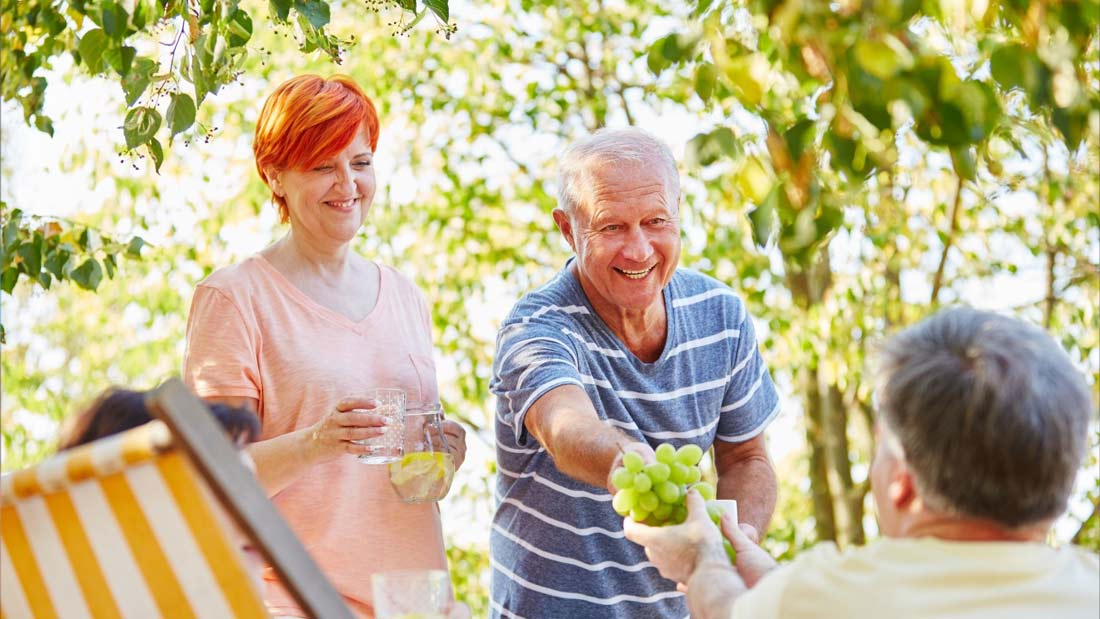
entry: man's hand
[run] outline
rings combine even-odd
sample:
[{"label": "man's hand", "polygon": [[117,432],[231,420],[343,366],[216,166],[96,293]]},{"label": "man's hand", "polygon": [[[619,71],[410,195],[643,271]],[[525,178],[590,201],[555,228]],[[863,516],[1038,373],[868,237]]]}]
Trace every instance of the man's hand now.
[{"label": "man's hand", "polygon": [[751,525],[743,523],[739,525],[734,519],[732,515],[727,512],[722,514],[720,522],[723,535],[731,542],[736,553],[736,569],[744,581],[747,587],[751,588],[768,572],[777,567],[777,563],[768,553],[758,546],[754,536],[758,535],[757,531]]},{"label": "man's hand", "polygon": [[629,518],[624,521],[624,531],[628,539],[644,546],[647,558],[655,564],[662,576],[679,583],[687,583],[698,565],[707,562],[720,562],[728,565],[728,560],[722,546],[722,536],[718,528],[709,520],[704,500],[696,490],[691,490],[687,497],[688,516],[683,524],[663,527],[652,527],[636,522]]},{"label": "man's hand", "polygon": [[608,472],[605,484],[610,494],[614,495],[617,490],[611,481],[611,476],[616,469],[623,465],[623,458],[627,452],[632,452],[637,453],[642,456],[643,461],[646,465],[656,463],[657,461],[653,448],[646,443],[640,442],[630,442],[621,446],[620,450],[614,459]]}]

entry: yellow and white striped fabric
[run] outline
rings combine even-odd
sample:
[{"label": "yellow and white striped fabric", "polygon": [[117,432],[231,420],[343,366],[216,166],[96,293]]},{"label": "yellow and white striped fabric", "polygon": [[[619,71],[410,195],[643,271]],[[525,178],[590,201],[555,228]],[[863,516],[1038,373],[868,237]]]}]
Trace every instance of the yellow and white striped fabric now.
[{"label": "yellow and white striped fabric", "polygon": [[100,618],[171,619],[244,619],[268,617],[254,580],[250,577],[237,540],[229,532],[227,518],[184,453],[171,448],[171,433],[162,422],[157,422],[59,454],[37,466],[0,477],[0,619]]}]

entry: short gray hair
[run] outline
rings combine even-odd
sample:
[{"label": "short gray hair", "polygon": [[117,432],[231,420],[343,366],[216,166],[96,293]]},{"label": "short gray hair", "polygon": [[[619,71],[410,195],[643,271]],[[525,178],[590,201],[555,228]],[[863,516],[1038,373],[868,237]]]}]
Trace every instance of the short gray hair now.
[{"label": "short gray hair", "polygon": [[967,308],[942,311],[893,337],[880,351],[878,398],[880,420],[898,439],[913,473],[918,493],[929,506],[940,511],[991,520],[1012,529],[1062,515],[1087,447],[1087,431],[1093,405],[1088,385],[1062,348],[1045,332],[1016,318]]},{"label": "short gray hair", "polygon": [[666,199],[671,207],[678,209],[680,194],[679,176],[675,160],[669,146],[645,130],[635,127],[613,129],[603,129],[578,140],[564,150],[559,162],[558,205],[571,216],[587,194],[592,173],[609,164],[654,162],[665,172]]}]

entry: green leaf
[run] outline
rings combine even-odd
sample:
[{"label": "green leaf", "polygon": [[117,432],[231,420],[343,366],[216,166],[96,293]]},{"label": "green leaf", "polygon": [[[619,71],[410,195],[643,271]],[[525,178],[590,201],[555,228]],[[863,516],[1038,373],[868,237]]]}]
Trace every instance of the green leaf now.
[{"label": "green leaf", "polygon": [[292,0],[269,0],[269,7],[271,11],[279,21],[287,21],[289,17],[289,12],[292,5]]},{"label": "green leaf", "polygon": [[663,38],[655,42],[650,48],[647,55],[647,65],[650,71],[655,75],[659,75],[664,69],[668,67],[670,63],[668,59],[664,54],[662,50],[665,39]]},{"label": "green leaf", "polygon": [[976,166],[976,160],[972,148],[968,146],[955,146],[950,149],[950,154],[954,169],[961,178],[971,181],[975,180],[977,175]]},{"label": "green leaf", "polygon": [[54,133],[53,123],[51,119],[41,114],[37,114],[35,120],[34,127],[52,137]]},{"label": "green leaf", "polygon": [[107,254],[104,259],[103,263],[105,268],[107,277],[113,279],[117,270],[117,266],[116,259],[114,254]]},{"label": "green leaf", "polygon": [[783,190],[780,185],[776,184],[759,206],[748,214],[754,241],[758,247],[763,248],[767,245],[775,227],[776,207],[779,198],[778,193]]},{"label": "green leaf", "polygon": [[12,212],[11,219],[4,225],[2,234],[3,248],[5,254],[10,255],[18,238],[21,211],[17,210]]},{"label": "green leaf", "polygon": [[711,97],[717,80],[717,72],[713,64],[708,62],[702,62],[697,66],[694,77],[694,88],[696,93],[703,102],[707,103]]},{"label": "green leaf", "polygon": [[43,257],[43,239],[40,233],[35,233],[33,240],[20,244],[17,250],[17,254],[23,260],[23,270],[32,277],[36,277],[41,270]]},{"label": "green leaf", "polygon": [[57,249],[49,254],[44,264],[44,268],[51,273],[58,279],[62,279],[65,271],[65,266],[73,254],[61,249]]},{"label": "green leaf", "polygon": [[156,62],[148,58],[140,57],[135,60],[128,74],[120,81],[125,94],[127,106],[132,106],[138,100],[150,83],[151,77],[157,66]]},{"label": "green leaf", "polygon": [[912,54],[899,40],[889,34],[877,39],[862,39],[857,42],[853,51],[856,58],[862,68],[872,75],[882,80],[888,80],[899,72],[912,68],[914,61]]},{"label": "green leaf", "polygon": [[174,93],[167,110],[167,121],[170,127],[171,137],[187,129],[193,125],[196,114],[196,107],[194,101],[191,96],[185,93]]},{"label": "green leaf", "polygon": [[94,252],[98,250],[102,247],[102,241],[101,236],[98,231],[92,228],[84,228],[84,229],[78,239],[78,243],[81,249],[90,252]]},{"label": "green leaf", "polygon": [[815,130],[814,121],[808,119],[804,119],[793,126],[784,133],[784,137],[792,160],[796,164],[801,158],[807,147],[812,145],[816,134]]},{"label": "green leaf", "polygon": [[93,258],[89,258],[72,272],[69,277],[82,288],[93,291],[98,287],[103,277],[103,272],[102,268],[97,260]]},{"label": "green leaf", "polygon": [[449,21],[449,11],[448,0],[424,0],[425,6],[438,16],[440,20],[446,23]]},{"label": "green leaf", "polygon": [[417,5],[417,0],[397,0],[398,5],[401,9],[412,13],[416,13]]},{"label": "green leaf", "polygon": [[162,119],[157,109],[141,106],[130,110],[125,119],[123,129],[127,147],[133,149],[149,141],[161,126]]},{"label": "green leaf", "polygon": [[145,243],[141,237],[135,235],[129,242],[126,250],[127,256],[134,258],[141,258],[141,250]]},{"label": "green leaf", "polygon": [[154,137],[149,140],[146,144],[149,153],[153,160],[155,170],[159,175],[160,168],[163,162],[164,158],[163,148],[160,142]]},{"label": "green leaf", "polygon": [[720,159],[724,155],[734,158],[739,157],[741,149],[732,131],[727,127],[719,127],[711,132],[697,135],[689,141],[685,148],[685,164],[692,167],[700,166],[704,167],[712,164]]},{"label": "green leaf", "polygon": [[328,3],[322,0],[295,0],[294,5],[295,9],[307,19],[310,24],[315,28],[321,28],[330,22],[330,11]]},{"label": "green leaf", "polygon": [[1051,118],[1053,123],[1062,134],[1070,151],[1075,151],[1088,132],[1089,114],[1087,107],[1077,108],[1066,108],[1054,107]]},{"label": "green leaf", "polygon": [[78,47],[81,59],[87,68],[88,72],[92,74],[96,74],[100,72],[102,65],[102,54],[107,47],[109,42],[107,35],[100,29],[91,29],[80,40]]},{"label": "green leaf", "polygon": [[0,288],[6,293],[10,294],[18,280],[20,273],[15,267],[6,267],[0,274]]},{"label": "green leaf", "polygon": [[101,24],[106,35],[111,38],[120,41],[125,37],[127,28],[126,28],[129,17],[128,13],[116,2],[108,0],[102,4]]},{"label": "green leaf", "polygon": [[240,47],[246,44],[251,38],[253,31],[253,25],[252,20],[249,14],[243,10],[237,9],[229,16],[227,25],[228,35],[228,42],[231,47]]},{"label": "green leaf", "polygon": [[124,46],[120,48],[114,47],[105,50],[101,58],[122,77],[124,78],[129,74],[134,59],[136,55],[136,49],[129,46]]}]

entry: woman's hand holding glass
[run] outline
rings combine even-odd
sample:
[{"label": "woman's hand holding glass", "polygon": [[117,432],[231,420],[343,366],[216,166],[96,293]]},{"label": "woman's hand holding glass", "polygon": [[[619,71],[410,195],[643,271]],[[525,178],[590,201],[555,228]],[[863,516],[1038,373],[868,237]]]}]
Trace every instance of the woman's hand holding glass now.
[{"label": "woman's hand holding glass", "polygon": [[455,421],[445,418],[442,422],[443,433],[449,450],[454,460],[454,470],[460,469],[464,461],[466,453],[466,431],[460,424]]},{"label": "woman's hand holding glass", "polygon": [[331,460],[346,454],[358,456],[367,454],[371,447],[357,442],[382,436],[388,428],[386,416],[374,411],[376,404],[373,398],[361,396],[345,398],[313,425],[308,435],[308,447],[311,457],[311,461],[320,462]]}]

